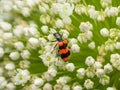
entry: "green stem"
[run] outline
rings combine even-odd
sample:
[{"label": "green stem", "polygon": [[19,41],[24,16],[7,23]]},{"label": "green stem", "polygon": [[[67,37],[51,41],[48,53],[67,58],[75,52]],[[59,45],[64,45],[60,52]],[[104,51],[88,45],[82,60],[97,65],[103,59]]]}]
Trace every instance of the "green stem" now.
[{"label": "green stem", "polygon": [[85,0],[82,0],[83,3],[86,7],[87,5],[87,4]]}]

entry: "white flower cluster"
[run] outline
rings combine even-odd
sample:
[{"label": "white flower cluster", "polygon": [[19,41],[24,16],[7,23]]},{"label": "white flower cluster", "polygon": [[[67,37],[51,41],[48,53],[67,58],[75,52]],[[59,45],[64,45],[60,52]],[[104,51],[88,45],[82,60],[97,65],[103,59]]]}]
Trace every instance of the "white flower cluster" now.
[{"label": "white flower cluster", "polygon": [[87,41],[91,39],[93,36],[92,31],[91,31],[93,28],[92,24],[89,22],[81,22],[80,26],[79,27],[81,32],[83,32],[79,34],[77,38],[80,43],[87,43]]},{"label": "white flower cluster", "polygon": [[[102,69],[102,65],[101,62],[97,61],[95,61],[95,60],[92,56],[88,56],[85,61],[85,63],[88,67],[86,69],[84,68],[79,68],[77,71],[77,72],[76,76],[80,79],[84,79],[85,75],[86,76],[90,78],[92,78],[96,75],[99,79],[99,81],[102,85],[106,85],[109,84],[110,80],[110,77],[105,74],[107,74],[112,72],[113,70],[112,65],[109,64],[109,63],[103,66],[105,67]],[[87,79],[84,84],[85,88],[89,89],[93,88],[94,82],[88,79]],[[88,82],[90,83],[87,83]]]},{"label": "white flower cluster", "polygon": [[24,70],[18,69],[17,72],[16,76],[13,77],[13,81],[15,84],[16,85],[25,84],[29,79],[30,81],[30,74],[28,70]]},{"label": "white flower cluster", "polygon": [[107,90],[118,90],[114,87],[108,87]]},{"label": "white flower cluster", "polygon": [[112,5],[112,0],[100,0],[100,2],[103,8],[107,7]]},{"label": "white flower cluster", "polygon": [[69,3],[62,3],[64,4],[60,3],[53,3],[51,9],[52,14],[58,14],[61,18],[70,17],[68,16],[72,15],[74,7],[74,5],[70,5]]},{"label": "white flower cluster", "polygon": [[80,51],[80,46],[78,44],[77,39],[73,38],[69,40],[69,44],[71,51],[71,52],[76,53],[76,52],[79,53]]},{"label": "white flower cluster", "polygon": [[109,51],[119,50],[120,48],[119,49],[120,45],[119,39],[120,37],[120,30],[116,28],[111,28],[109,31],[107,28],[103,28],[100,30],[100,34],[104,37],[108,38],[105,42],[105,43],[100,46],[98,46],[98,50],[99,54],[103,56],[107,54],[108,50]]},{"label": "white flower cluster", "polygon": [[120,55],[117,53],[113,54],[111,54],[110,59],[111,64],[112,62],[113,67],[114,67],[118,70],[120,70]]},{"label": "white flower cluster", "polygon": [[75,8],[75,12],[80,15],[83,14],[89,15],[89,17],[95,20],[100,21],[104,21],[106,17],[113,17],[118,15],[119,11],[119,7],[113,7],[112,4],[112,0],[100,0],[100,3],[101,5],[104,9],[100,11],[96,10],[95,11],[95,6],[91,5],[88,5],[86,6],[82,4],[81,3],[76,5]]},{"label": "white flower cluster", "polygon": [[45,72],[42,77],[47,81],[49,81],[53,80],[53,79],[56,75],[57,74],[57,70],[54,68],[49,68],[48,71]]}]

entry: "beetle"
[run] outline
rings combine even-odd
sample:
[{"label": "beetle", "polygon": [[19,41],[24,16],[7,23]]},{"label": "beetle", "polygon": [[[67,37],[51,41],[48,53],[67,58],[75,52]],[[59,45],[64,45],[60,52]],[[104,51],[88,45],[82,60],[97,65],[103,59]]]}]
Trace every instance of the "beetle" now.
[{"label": "beetle", "polygon": [[62,40],[62,35],[58,32],[57,32],[53,34],[57,40],[58,41],[57,46],[58,44],[59,50],[58,51],[60,55],[64,62],[65,60],[65,62],[68,61],[70,58],[70,51],[68,46],[67,45],[67,40],[63,39]]}]

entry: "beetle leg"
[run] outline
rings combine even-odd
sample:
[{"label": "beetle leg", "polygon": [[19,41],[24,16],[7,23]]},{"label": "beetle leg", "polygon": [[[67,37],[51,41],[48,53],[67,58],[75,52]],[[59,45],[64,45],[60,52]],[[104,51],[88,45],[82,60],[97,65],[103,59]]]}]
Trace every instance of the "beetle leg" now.
[{"label": "beetle leg", "polygon": [[54,51],[57,45],[56,43],[55,46],[52,48],[51,53]]},{"label": "beetle leg", "polygon": [[59,56],[60,56],[59,49],[57,52],[56,50],[56,55]]},{"label": "beetle leg", "polygon": [[56,42],[58,40],[53,40],[55,41],[49,41],[52,42]]}]

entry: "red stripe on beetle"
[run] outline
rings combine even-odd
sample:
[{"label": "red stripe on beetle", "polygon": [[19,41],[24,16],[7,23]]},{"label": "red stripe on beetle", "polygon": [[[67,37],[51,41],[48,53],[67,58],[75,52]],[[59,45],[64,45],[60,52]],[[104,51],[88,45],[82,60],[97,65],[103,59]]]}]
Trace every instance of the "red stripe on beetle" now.
[{"label": "red stripe on beetle", "polygon": [[70,59],[70,55],[64,58],[61,58],[65,61],[68,61]]},{"label": "red stripe on beetle", "polygon": [[61,54],[66,54],[69,50],[69,48],[67,47],[64,49],[60,49],[59,52]]}]

